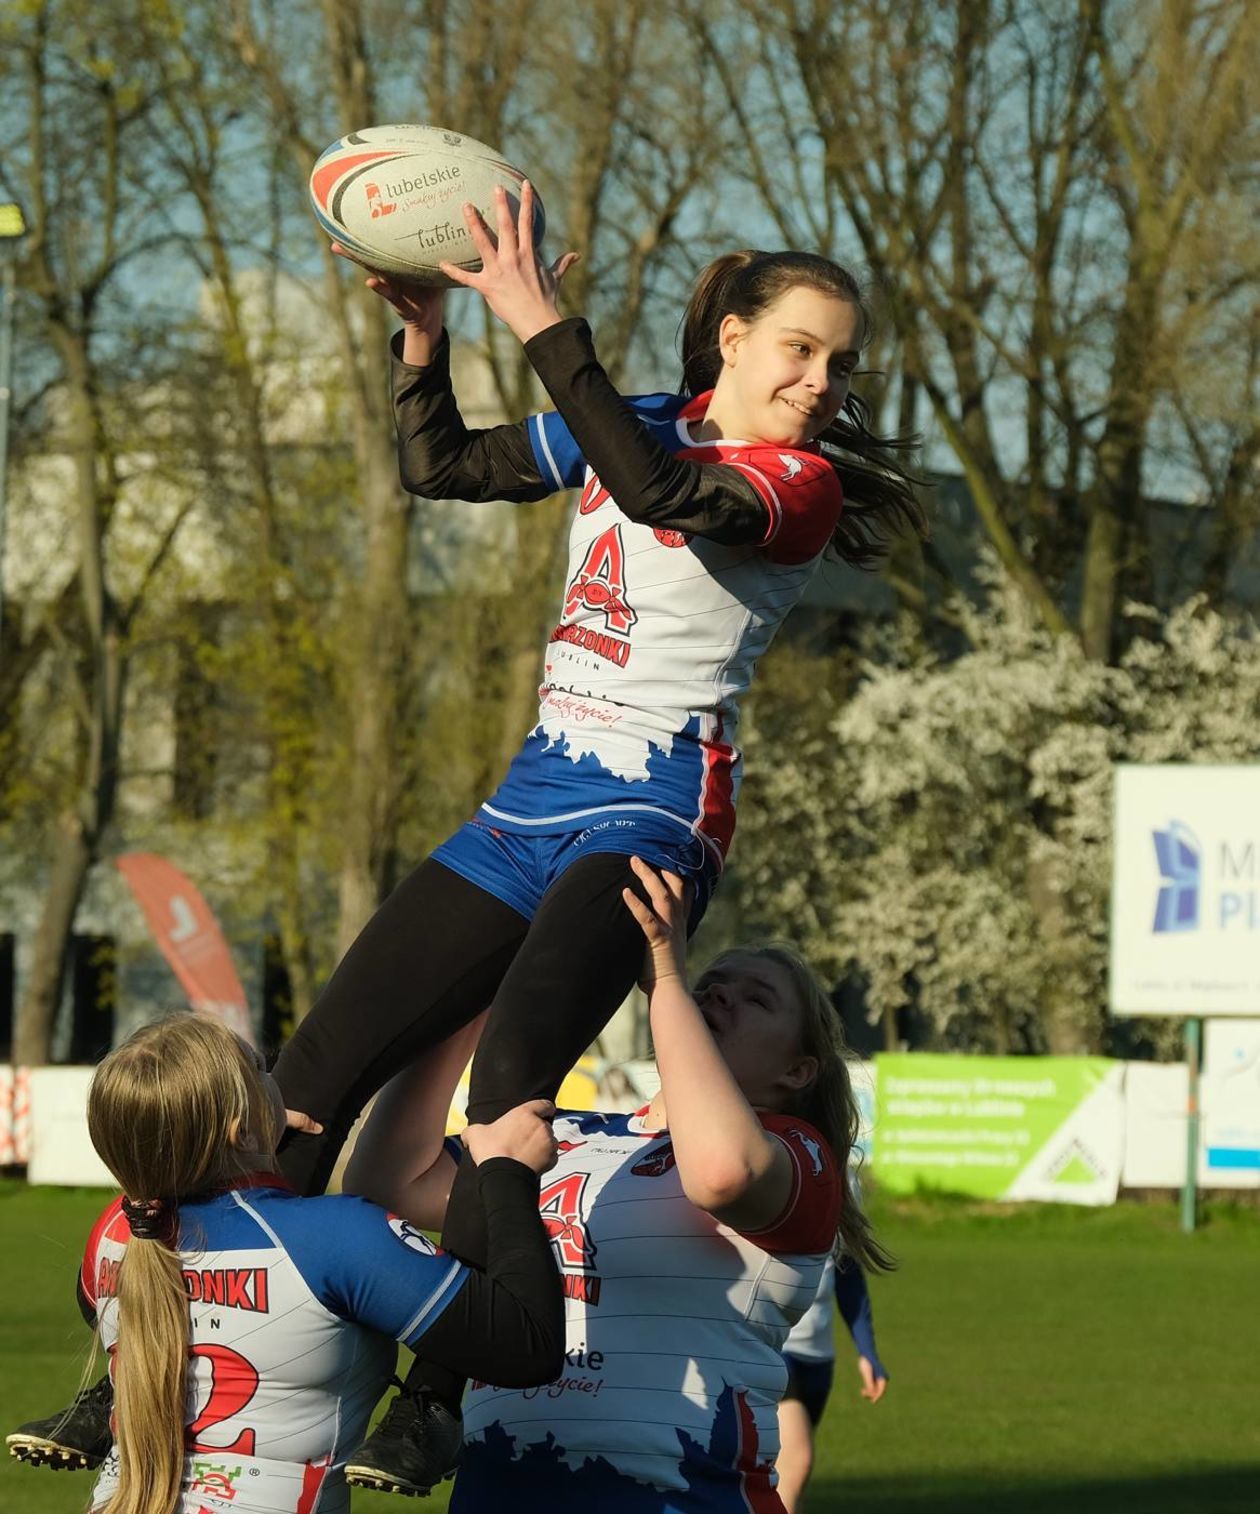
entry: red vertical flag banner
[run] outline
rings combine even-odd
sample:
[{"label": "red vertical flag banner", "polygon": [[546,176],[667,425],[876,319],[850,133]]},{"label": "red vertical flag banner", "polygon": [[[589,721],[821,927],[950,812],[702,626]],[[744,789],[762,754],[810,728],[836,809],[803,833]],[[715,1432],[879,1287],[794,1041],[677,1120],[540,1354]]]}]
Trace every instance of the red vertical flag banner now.
[{"label": "red vertical flag banner", "polygon": [[253,1035],[245,995],[228,946],[215,917],[198,889],[185,874],[160,855],[130,852],[116,858],[117,866],[134,894],[163,953],[184,990],[194,1010],[219,1016],[230,1028],[252,1043]]}]

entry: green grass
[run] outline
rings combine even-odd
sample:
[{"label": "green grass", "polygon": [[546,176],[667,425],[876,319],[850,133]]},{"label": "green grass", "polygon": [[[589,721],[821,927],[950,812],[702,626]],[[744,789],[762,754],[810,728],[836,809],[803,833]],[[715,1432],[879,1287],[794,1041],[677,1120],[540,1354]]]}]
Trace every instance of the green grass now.
[{"label": "green grass", "polygon": [[[879,1232],[898,1254],[903,1268],[873,1288],[880,1346],[893,1377],[885,1402],[873,1407],[859,1399],[848,1346],[841,1344],[837,1384],[820,1440],[809,1514],[840,1508],[868,1514],[955,1514],[1016,1510],[1039,1514],[1192,1514],[1260,1511],[1260,1210],[1218,1204],[1195,1236],[1179,1234],[1174,1203],[1080,1212],[1051,1206],[1002,1211],[941,1200],[876,1203]],[[98,1193],[29,1189],[0,1183],[0,1422],[7,1426],[63,1405],[76,1382],[85,1337],[71,1293],[80,1248],[102,1199]],[[36,1471],[6,1461],[0,1467],[0,1509],[18,1514],[79,1514],[90,1487],[86,1475]],[[355,1495],[359,1514],[445,1509],[445,1497],[409,1505],[377,1495]]]}]

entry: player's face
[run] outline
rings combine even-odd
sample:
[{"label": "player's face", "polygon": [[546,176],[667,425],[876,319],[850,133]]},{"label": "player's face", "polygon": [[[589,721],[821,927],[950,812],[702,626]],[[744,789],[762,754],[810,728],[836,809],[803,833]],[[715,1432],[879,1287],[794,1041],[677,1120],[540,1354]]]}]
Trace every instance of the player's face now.
[{"label": "player's face", "polygon": [[835,419],[847,397],[863,339],[863,317],[859,308],[850,302],[809,287],[796,287],[782,295],[751,323],[730,315],[722,322],[722,351],[724,366],[718,383],[729,386],[732,406],[724,418],[728,435],[741,425],[743,439],[793,447],[812,441]]},{"label": "player's face", "polygon": [[729,958],[701,976],[693,991],[696,1003],[740,1089],[755,1108],[777,1110],[816,1073],[816,1062],[802,1052],[802,1011],[788,970],[780,964],[751,954]]}]

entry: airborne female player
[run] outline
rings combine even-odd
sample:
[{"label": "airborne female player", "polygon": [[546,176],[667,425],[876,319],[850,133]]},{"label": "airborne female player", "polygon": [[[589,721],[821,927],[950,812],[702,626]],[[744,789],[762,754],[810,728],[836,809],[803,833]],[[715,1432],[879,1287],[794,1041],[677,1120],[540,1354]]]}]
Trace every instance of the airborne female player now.
[{"label": "airborne female player", "polygon": [[[469,432],[452,397],[441,293],[368,279],[404,321],[394,347],[394,392],[403,482],[422,497],[529,502],[566,487],[580,488],[563,606],[547,646],[539,718],[497,792],[381,905],[282,1054],[276,1071],[288,1105],[322,1124],[322,1134],[293,1134],[280,1160],[301,1190],[321,1190],[348,1130],[369,1096],[401,1067],[429,1054],[490,1006],[470,1080],[469,1118],[483,1122],[528,1097],[549,1097],[634,984],[643,938],[622,904],[633,853],[688,880],[694,926],[708,901],[731,839],[739,777],[736,710],[757,661],[830,545],[851,563],[871,562],[891,528],[923,525],[911,482],[849,388],[870,324],[853,276],[813,254],[740,252],[718,260],[702,274],[685,316],[683,392],[626,402],[599,365],[585,321],[560,318],[555,294],[572,254],[543,269],[533,246],[533,190],[523,184],[518,216],[500,190],[495,237],[471,205],[465,213],[484,265],[478,274],[443,265],[452,281],[477,291],[520,341],[557,409],[519,423]],[[431,1486],[458,1453],[460,1382],[420,1364],[357,1463],[378,1474],[378,1484],[412,1491]],[[477,1199],[462,1169],[451,1195],[443,1244],[477,1262],[485,1246]],[[414,1172],[433,1165],[459,1057],[439,1053]],[[451,1411],[445,1437],[434,1409]]]},{"label": "airborne female player", "polygon": [[[522,343],[556,410],[479,432],[465,429],[452,392],[440,292],[367,280],[401,315],[392,375],[403,482],[415,493],[438,499],[531,501],[579,487],[563,606],[547,645],[538,719],[498,791],[385,901],[350,949],[275,1067],[288,1107],[323,1129],[291,1133],[280,1163],[301,1192],[321,1192],[350,1128],[369,1097],[399,1070],[422,1061],[429,1095],[416,1131],[414,1173],[433,1167],[465,1041],[453,1040],[490,1006],[470,1082],[469,1119],[483,1123],[529,1097],[549,1097],[634,984],[643,938],[622,902],[633,854],[688,881],[693,927],[706,906],[732,837],[740,775],[736,712],[759,659],[829,547],[849,563],[870,564],[893,529],[924,527],[911,480],[896,458],[909,441],[878,438],[850,382],[871,329],[856,280],[841,266],[815,254],[736,252],[703,271],[684,316],[682,392],[625,401],[600,367],[586,322],[559,316],[556,289],[573,255],[542,268],[533,249],[533,194],[523,184],[518,218],[500,191],[494,237],[473,206],[464,211],[484,265],[478,274],[443,265],[452,281],[477,291]],[[377,1432],[356,1459],[383,1486],[423,1492],[450,1469],[461,1442],[458,1378],[418,1365]],[[461,1168],[451,1195],[443,1244],[470,1263],[484,1257],[484,1227],[471,1173]]]}]

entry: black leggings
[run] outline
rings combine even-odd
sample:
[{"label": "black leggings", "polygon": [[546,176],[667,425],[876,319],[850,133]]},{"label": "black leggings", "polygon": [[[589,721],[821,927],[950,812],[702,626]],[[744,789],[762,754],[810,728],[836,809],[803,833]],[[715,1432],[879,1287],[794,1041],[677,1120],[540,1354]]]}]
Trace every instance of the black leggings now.
[{"label": "black leggings", "polygon": [[[621,896],[627,884],[643,895],[625,854],[599,853],[579,858],[549,887],[532,921],[430,857],[380,906],[342,960],[321,996],[281,1053],[274,1071],[288,1107],[306,1112],[325,1126],[321,1136],[290,1133],[280,1150],[280,1168],[302,1194],[322,1193],[351,1127],[369,1098],[396,1073],[491,1007],[472,1069],[468,1109],[469,1121],[489,1122],[528,1098],[554,1098],[561,1082],[631,989],[644,956],[645,938]],[[470,1163],[460,1163],[443,1233],[444,1245],[467,1262],[485,1266],[485,1228]]]}]

